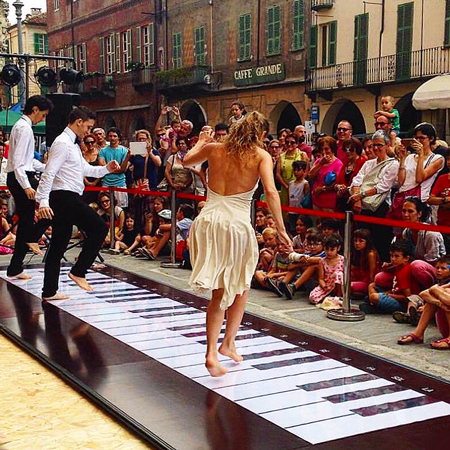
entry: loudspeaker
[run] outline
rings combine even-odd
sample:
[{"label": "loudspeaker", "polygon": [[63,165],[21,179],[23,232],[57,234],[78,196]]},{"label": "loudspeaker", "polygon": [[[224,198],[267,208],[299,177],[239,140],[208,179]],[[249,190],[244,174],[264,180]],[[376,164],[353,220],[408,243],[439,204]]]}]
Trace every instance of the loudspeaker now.
[{"label": "loudspeaker", "polygon": [[46,119],[46,143],[47,147],[50,147],[57,136],[63,132],[68,123],[68,117],[73,108],[81,105],[81,97],[79,94],[69,93],[52,93],[45,96],[54,103],[54,107]]}]

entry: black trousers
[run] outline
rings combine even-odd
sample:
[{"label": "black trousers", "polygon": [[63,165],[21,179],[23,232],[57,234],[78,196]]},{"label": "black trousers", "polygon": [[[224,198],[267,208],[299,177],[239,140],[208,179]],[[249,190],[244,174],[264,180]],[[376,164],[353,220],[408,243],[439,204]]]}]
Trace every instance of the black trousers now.
[{"label": "black trousers", "polygon": [[[14,199],[18,216],[18,222],[16,234],[16,241],[13,255],[7,270],[7,276],[14,276],[23,272],[23,262],[28,249],[27,243],[33,242],[37,242],[46,229],[50,226],[51,220],[42,220],[34,223],[35,211],[35,200],[31,200],[26,196],[25,192],[16,179],[14,172],[10,172],[7,176],[7,185]],[[32,172],[27,172],[28,179],[32,188],[36,190],[38,186],[37,180]]]},{"label": "black trousers", "polygon": [[45,269],[43,291],[42,297],[50,297],[56,294],[58,289],[58,285],[60,270],[60,263],[71,237],[73,224],[83,231],[84,231],[87,237],[85,241],[81,252],[76,263],[71,270],[72,275],[79,277],[85,277],[87,271],[94,261],[108,232],[108,227],[98,214],[84,202],[81,196],[71,191],[60,191],[52,191],[50,195],[50,206],[54,213],[52,229],[52,237],[45,265]]}]

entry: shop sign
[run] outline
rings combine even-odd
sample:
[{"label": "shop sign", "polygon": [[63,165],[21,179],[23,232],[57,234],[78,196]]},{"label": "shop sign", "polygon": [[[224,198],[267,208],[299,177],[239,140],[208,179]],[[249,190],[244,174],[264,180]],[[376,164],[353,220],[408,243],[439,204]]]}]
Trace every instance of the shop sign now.
[{"label": "shop sign", "polygon": [[243,86],[281,81],[285,80],[285,67],[284,63],[278,63],[269,65],[250,68],[246,69],[236,70],[234,73],[234,82],[235,86]]}]

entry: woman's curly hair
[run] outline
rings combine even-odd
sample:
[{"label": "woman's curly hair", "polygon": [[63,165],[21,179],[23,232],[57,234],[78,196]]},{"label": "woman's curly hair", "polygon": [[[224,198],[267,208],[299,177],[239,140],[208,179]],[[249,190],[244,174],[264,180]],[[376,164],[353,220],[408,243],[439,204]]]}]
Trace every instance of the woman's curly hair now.
[{"label": "woman's curly hair", "polygon": [[257,147],[264,148],[262,140],[263,133],[269,131],[269,122],[262,114],[256,111],[254,111],[244,116],[241,120],[237,122],[230,127],[230,132],[225,141],[225,144],[228,150],[228,154],[237,157],[245,166],[252,155],[254,157]]}]

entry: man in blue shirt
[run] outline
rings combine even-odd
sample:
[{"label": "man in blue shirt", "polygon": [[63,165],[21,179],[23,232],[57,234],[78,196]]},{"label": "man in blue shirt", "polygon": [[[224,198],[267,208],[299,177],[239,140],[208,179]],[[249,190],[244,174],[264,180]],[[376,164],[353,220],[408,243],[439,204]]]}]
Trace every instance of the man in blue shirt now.
[{"label": "man in blue shirt", "polygon": [[[119,144],[122,136],[120,131],[117,127],[113,127],[108,130],[108,137],[110,144],[100,150],[99,157],[99,165],[106,165],[111,161],[116,160],[120,165],[120,171],[116,173],[110,173],[105,176],[102,181],[102,186],[126,188],[126,179],[125,174],[131,154],[130,150]],[[125,192],[114,192],[114,195],[117,205],[123,208],[128,207],[128,194]]]}]

